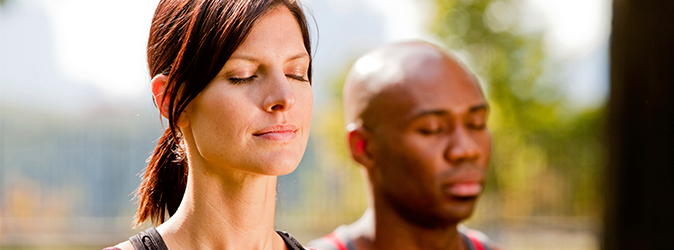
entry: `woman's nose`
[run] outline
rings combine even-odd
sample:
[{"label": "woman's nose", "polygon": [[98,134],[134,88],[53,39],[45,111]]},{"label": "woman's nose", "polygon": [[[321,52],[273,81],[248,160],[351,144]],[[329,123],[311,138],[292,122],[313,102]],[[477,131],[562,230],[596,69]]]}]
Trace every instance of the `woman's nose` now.
[{"label": "woman's nose", "polygon": [[286,111],[291,109],[295,102],[295,96],[291,84],[288,80],[285,75],[281,73],[279,74],[278,73],[271,76],[269,82],[264,84],[267,89],[267,93],[264,104],[264,110],[268,112],[281,111]]}]

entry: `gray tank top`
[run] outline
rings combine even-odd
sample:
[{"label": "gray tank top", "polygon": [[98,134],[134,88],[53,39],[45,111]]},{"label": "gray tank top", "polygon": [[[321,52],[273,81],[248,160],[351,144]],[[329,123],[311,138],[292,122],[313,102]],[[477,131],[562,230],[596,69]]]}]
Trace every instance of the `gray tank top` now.
[{"label": "gray tank top", "polygon": [[[131,237],[129,239],[133,246],[135,250],[168,250],[161,236],[153,226],[145,231]],[[287,232],[277,230],[276,232],[280,235],[286,244],[287,248],[293,250],[305,250],[305,248],[294,238]]]}]

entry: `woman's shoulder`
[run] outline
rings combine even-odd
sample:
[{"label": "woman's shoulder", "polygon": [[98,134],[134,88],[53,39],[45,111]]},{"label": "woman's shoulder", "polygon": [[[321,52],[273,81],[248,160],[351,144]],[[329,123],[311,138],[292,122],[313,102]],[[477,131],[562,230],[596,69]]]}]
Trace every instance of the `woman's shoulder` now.
[{"label": "woman's shoulder", "polygon": [[113,247],[109,247],[102,250],[144,250],[149,249],[164,250],[168,250],[161,236],[158,232],[154,227],[151,227],[146,230],[139,233],[129,238],[129,240],[121,243]]},{"label": "woman's shoulder", "polygon": [[131,243],[130,241],[126,241],[113,246],[102,249],[105,250],[135,250],[135,249]]},{"label": "woman's shoulder", "polygon": [[313,248],[306,248],[301,245],[294,237],[287,232],[279,230],[275,231],[282,237],[288,248],[288,249],[293,250],[316,250]]}]

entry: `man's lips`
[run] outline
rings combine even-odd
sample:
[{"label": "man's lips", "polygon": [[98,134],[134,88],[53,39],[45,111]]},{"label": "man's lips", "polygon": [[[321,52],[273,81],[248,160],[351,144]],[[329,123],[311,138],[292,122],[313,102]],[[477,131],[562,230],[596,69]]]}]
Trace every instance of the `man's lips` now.
[{"label": "man's lips", "polygon": [[453,196],[462,197],[474,197],[478,196],[481,192],[483,188],[482,184],[479,182],[458,182],[446,186],[444,190]]},{"label": "man's lips", "polygon": [[291,124],[276,124],[264,128],[254,133],[253,135],[259,138],[267,139],[272,140],[289,140],[293,139],[296,135],[296,131],[298,130],[296,126]]}]

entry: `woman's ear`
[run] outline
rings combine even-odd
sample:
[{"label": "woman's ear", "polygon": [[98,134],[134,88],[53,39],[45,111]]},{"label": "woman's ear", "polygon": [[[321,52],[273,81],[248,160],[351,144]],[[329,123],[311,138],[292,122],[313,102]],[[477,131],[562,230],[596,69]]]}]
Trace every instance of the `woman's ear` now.
[{"label": "woman's ear", "polygon": [[348,130],[348,142],[352,157],[355,161],[359,163],[369,170],[374,167],[373,148],[373,142],[370,133],[361,127],[353,129]]},{"label": "woman's ear", "polygon": [[168,119],[169,115],[169,99],[164,97],[164,93],[166,89],[167,85],[168,76],[161,74],[157,74],[151,81],[151,85],[152,91],[154,98],[155,103],[160,112],[162,116]]}]

